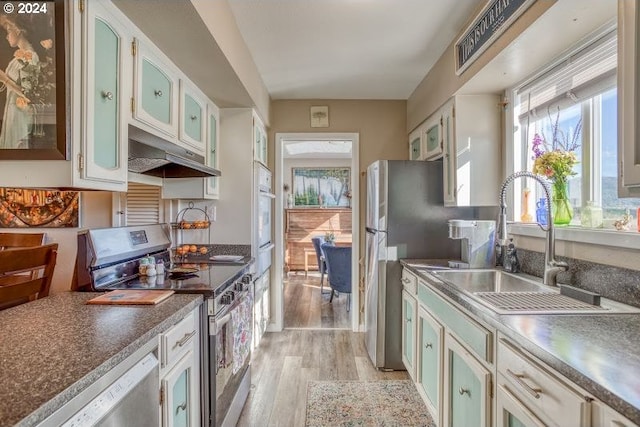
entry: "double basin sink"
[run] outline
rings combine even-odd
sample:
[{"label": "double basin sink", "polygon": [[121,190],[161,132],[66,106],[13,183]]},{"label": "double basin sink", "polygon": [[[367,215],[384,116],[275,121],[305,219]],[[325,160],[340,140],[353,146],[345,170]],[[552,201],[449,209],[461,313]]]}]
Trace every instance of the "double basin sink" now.
[{"label": "double basin sink", "polygon": [[640,313],[640,308],[638,308],[603,298],[599,298],[599,305],[593,304],[561,293],[559,288],[542,285],[541,279],[523,274],[515,274],[493,269],[487,270],[462,270],[432,269],[413,265],[414,268],[426,270],[441,281],[453,286],[487,307],[498,314],[605,314]]}]

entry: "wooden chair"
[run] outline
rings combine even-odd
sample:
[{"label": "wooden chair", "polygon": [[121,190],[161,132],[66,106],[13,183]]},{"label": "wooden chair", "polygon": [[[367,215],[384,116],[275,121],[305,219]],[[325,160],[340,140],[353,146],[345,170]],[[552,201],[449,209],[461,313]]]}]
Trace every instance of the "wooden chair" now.
[{"label": "wooden chair", "polygon": [[0,251],[0,309],[7,308],[48,296],[56,262],[58,243],[27,248],[13,248]]},{"label": "wooden chair", "polygon": [[0,233],[0,250],[12,248],[27,247],[40,246],[44,244],[45,240],[45,233]]}]

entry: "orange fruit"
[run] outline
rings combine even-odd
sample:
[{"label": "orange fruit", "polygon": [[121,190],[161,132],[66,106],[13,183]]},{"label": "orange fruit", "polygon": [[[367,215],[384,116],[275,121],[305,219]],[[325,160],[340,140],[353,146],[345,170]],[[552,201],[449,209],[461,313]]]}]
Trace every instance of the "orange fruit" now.
[{"label": "orange fruit", "polygon": [[209,251],[208,250],[205,246],[199,248],[199,252],[204,255],[205,254]]},{"label": "orange fruit", "polygon": [[196,245],[192,245],[189,247],[189,251],[193,253],[197,252],[197,250],[198,250]]}]

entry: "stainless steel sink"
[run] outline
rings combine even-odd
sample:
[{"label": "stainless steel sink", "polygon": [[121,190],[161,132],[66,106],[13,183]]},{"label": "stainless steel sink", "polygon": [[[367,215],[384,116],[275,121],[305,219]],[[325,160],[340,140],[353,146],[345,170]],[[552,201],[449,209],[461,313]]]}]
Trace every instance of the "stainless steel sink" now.
[{"label": "stainless steel sink", "polygon": [[464,291],[472,293],[479,292],[558,292],[553,288],[542,285],[541,279],[537,282],[532,276],[527,276],[517,275],[499,270],[447,270],[443,271],[432,272],[438,277]]},{"label": "stainless steel sink", "polygon": [[546,286],[541,283],[541,279],[526,275],[517,275],[499,270],[448,270],[432,272],[435,276],[459,289],[498,314],[605,314],[640,313],[640,308],[631,306],[603,298],[600,306],[595,306],[561,294],[558,288]]}]

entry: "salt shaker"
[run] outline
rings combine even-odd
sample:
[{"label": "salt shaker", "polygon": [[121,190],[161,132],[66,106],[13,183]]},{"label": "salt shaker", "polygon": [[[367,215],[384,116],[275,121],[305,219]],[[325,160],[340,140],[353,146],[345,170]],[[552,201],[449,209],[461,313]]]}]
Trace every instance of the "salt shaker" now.
[{"label": "salt shaker", "polygon": [[158,260],[156,264],[156,271],[158,275],[164,275],[165,273],[165,268],[164,263],[162,260]]},{"label": "salt shaker", "polygon": [[157,272],[155,264],[148,264],[147,270],[146,271],[146,275],[149,276],[156,276]]}]

